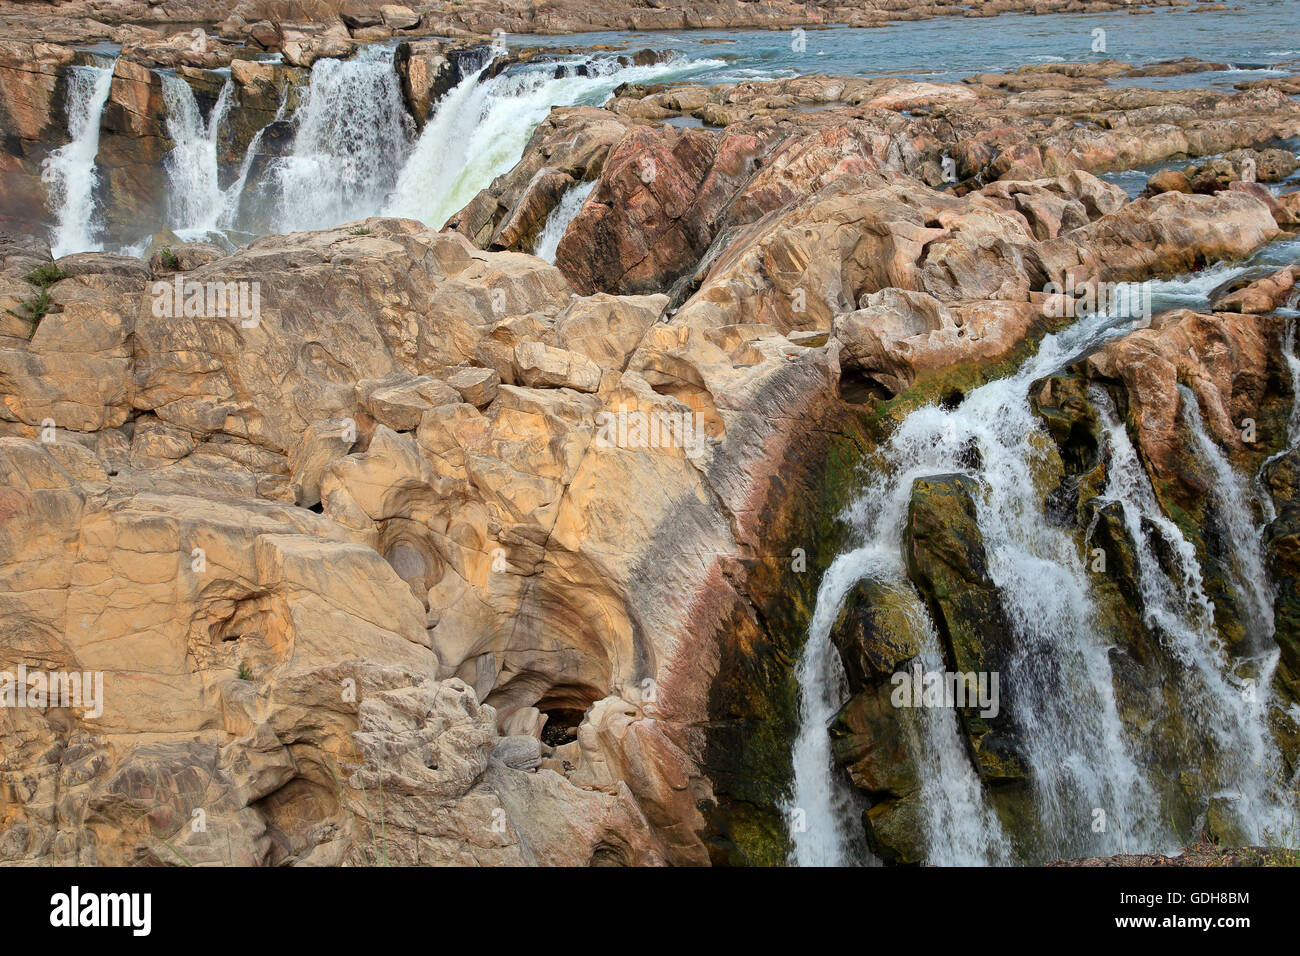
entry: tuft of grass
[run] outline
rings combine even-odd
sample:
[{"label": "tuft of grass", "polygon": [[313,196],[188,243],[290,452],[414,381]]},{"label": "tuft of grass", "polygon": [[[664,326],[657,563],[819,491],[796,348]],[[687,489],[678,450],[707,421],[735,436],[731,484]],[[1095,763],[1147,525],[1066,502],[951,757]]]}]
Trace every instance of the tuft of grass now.
[{"label": "tuft of grass", "polygon": [[48,290],[52,285],[70,276],[60,269],[57,264],[50,262],[35,268],[24,277],[25,281],[36,287],[38,291],[34,298],[22,303],[23,311],[27,314],[21,314],[11,309],[5,310],[10,314],[31,324],[31,328],[28,337],[29,341],[33,338],[42,320],[50,312],[51,300]]},{"label": "tuft of grass", "polygon": [[371,229],[364,227],[357,227],[350,230],[350,235],[357,236],[371,235]]},{"label": "tuft of grass", "polygon": [[48,314],[51,303],[49,292],[43,288],[33,299],[22,303],[22,308],[25,314],[21,314],[11,309],[5,310],[10,314],[22,320],[29,322],[31,327],[28,336],[28,341],[32,340],[43,318]]},{"label": "tuft of grass", "polygon": [[48,262],[34,269],[24,277],[26,281],[44,291],[54,284],[71,276],[62,271],[60,267],[54,262]]},{"label": "tuft of grass", "polygon": [[165,268],[175,271],[178,271],[180,267],[179,258],[169,247],[164,247],[160,252],[161,261]]},{"label": "tuft of grass", "polygon": [[241,662],[238,668],[237,675],[237,679],[245,681],[252,681],[252,673],[246,662]]}]

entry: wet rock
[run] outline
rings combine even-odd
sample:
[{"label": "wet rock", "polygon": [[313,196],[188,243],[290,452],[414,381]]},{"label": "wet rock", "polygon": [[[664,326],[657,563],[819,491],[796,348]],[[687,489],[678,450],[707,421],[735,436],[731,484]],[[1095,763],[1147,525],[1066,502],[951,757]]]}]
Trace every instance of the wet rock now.
[{"label": "wet rock", "polygon": [[1278,515],[1264,529],[1264,543],[1271,579],[1276,582],[1277,594],[1274,609],[1274,637],[1281,651],[1276,681],[1288,698],[1294,701],[1300,700],[1300,452],[1291,450],[1265,466],[1263,477]]},{"label": "wet rock", "polygon": [[[974,497],[979,492],[973,480],[960,474],[915,480],[904,535],[904,552],[910,580],[921,594],[929,610],[953,670],[965,674],[1009,674],[1015,639],[998,590],[989,576],[983,542],[976,519]],[[981,716],[978,706],[957,709],[983,777],[1007,780],[1023,778],[1027,773],[1027,763],[1014,738],[1010,681],[1000,681],[1000,706],[997,715]]]},{"label": "wet rock", "polygon": [[1211,293],[1212,309],[1216,312],[1229,312],[1259,314],[1270,313],[1287,302],[1295,285],[1295,267],[1285,267],[1269,275],[1225,289],[1217,290]]}]

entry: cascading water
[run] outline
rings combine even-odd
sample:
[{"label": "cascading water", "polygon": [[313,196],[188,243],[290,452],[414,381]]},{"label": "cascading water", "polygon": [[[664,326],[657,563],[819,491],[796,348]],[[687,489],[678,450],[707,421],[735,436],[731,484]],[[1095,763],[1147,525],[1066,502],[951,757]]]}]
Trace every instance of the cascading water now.
[{"label": "cascading water", "polygon": [[[1005,865],[1014,862],[1000,821],[987,802],[953,712],[939,708],[922,707],[909,709],[900,714],[912,753],[917,755],[928,863],[942,866]],[[943,672],[946,668],[935,627],[922,601],[909,584],[902,593],[908,619],[919,638],[919,663],[925,673]]]},{"label": "cascading water", "polygon": [[[925,606],[902,574],[897,552],[877,540],[837,558],[823,577],[809,634],[797,671],[801,690],[800,727],[793,751],[795,786],[785,809],[791,824],[792,851],[789,862],[802,866],[850,865],[870,861],[859,834],[847,825],[859,814],[861,800],[843,774],[835,767],[827,728],[849,694],[843,668],[830,637],[832,626],[847,593],[866,577],[888,585],[920,639],[920,662],[927,672],[944,670],[938,639]],[[952,711],[916,707],[899,715],[917,761],[929,863],[936,865],[1008,864],[1007,845],[998,820],[984,799],[977,774],[971,764]]]},{"label": "cascading water", "polygon": [[274,228],[281,232],[328,228],[349,220],[375,215],[397,183],[398,174],[411,151],[415,126],[405,109],[390,47],[366,47],[351,60],[320,59],[313,66],[306,96],[297,113],[298,126],[290,154],[277,162],[275,172],[279,195]]},{"label": "cascading water", "polygon": [[[502,47],[485,48],[481,60],[461,59],[462,78],[438,103],[418,139],[403,99],[392,46],[366,47],[349,60],[325,58],[315,63],[294,120],[297,129],[288,152],[249,182],[267,128],[255,133],[227,187],[223,190],[218,141],[237,96],[229,74],[206,119],[190,85],[172,71],[159,71],[166,110],[165,126],[174,146],[164,161],[168,185],[166,226],[183,240],[231,241],[224,234],[239,227],[284,232],[328,228],[349,220],[383,214],[416,218],[436,228],[520,157],[533,130],[554,105],[603,102],[620,83],[684,77],[721,66],[720,60],[688,59],[634,67],[612,55],[513,65],[492,78],[485,78],[492,60],[506,50]],[[92,195],[100,113],[111,86],[111,69],[76,67],[69,72],[69,123],[72,141],[48,160],[49,204],[55,211],[54,247],[59,254],[94,247]],[[550,224],[559,234],[545,236],[551,259],[569,215],[592,186],[576,186]],[[273,123],[283,119],[289,100],[287,90]],[[147,248],[147,237],[134,250]]]},{"label": "cascading water", "polygon": [[576,218],[586,200],[595,188],[596,181],[589,182],[576,185],[569,189],[549,215],[537,239],[533,254],[554,265],[559,244],[571,222]]},{"label": "cascading water", "polygon": [[1268,578],[1261,545],[1262,529],[1257,526],[1251,507],[1253,496],[1204,426],[1195,395],[1185,386],[1179,386],[1183,412],[1190,434],[1209,473],[1210,489],[1220,520],[1224,523],[1232,550],[1234,583],[1248,611],[1248,625],[1252,637],[1258,643],[1272,634],[1273,606],[1274,598]]},{"label": "cascading water", "polygon": [[222,229],[233,229],[239,219],[240,211],[252,166],[258,154],[263,138],[269,126],[282,120],[286,112],[290,95],[287,89],[283,93],[277,110],[271,124],[258,130],[250,140],[235,178],[231,184],[223,193],[223,208],[218,220],[218,227]]},{"label": "cascading water", "polygon": [[684,76],[719,65],[718,61],[704,60],[662,63],[649,66],[623,66],[616,57],[598,57],[576,64],[532,64],[508,70],[485,80],[486,66],[463,81],[440,101],[402,171],[394,194],[384,210],[389,215],[412,216],[438,229],[497,175],[509,170],[523,152],[530,135],[553,106],[603,102],[618,84]]},{"label": "cascading water", "polygon": [[95,162],[98,149],[102,112],[110,93],[114,66],[77,66],[68,70],[66,95],[69,142],[52,153],[43,164],[42,179],[47,183],[47,204],[54,214],[55,224],[51,232],[51,250],[55,258],[72,253],[100,249],[96,237],[94,190],[95,182]]},{"label": "cascading water", "polygon": [[[1275,647],[1238,661],[1230,662],[1214,623],[1214,606],[1207,596],[1195,548],[1161,510],[1145,470],[1108,395],[1095,387],[1089,396],[1100,414],[1109,460],[1103,498],[1121,505],[1125,526],[1135,548],[1144,622],[1179,662],[1177,700],[1187,724],[1205,728],[1209,733],[1177,741],[1182,765],[1208,775],[1202,796],[1228,797],[1237,804],[1237,824],[1256,842],[1267,832],[1280,833],[1286,814],[1276,795],[1280,761],[1267,724],[1270,678],[1279,654]],[[1168,559],[1169,571],[1162,566],[1155,553],[1157,536]],[[1197,444],[1207,441],[1197,415],[1193,430],[1202,432]],[[1195,407],[1195,398],[1185,394],[1182,399]],[[1251,684],[1239,671],[1253,673]],[[1248,541],[1245,550],[1256,550]],[[1212,468],[1216,481],[1222,477]]]},{"label": "cascading water", "polygon": [[798,665],[797,676],[801,690],[799,730],[793,748],[794,790],[786,808],[793,847],[790,862],[803,866],[834,866],[862,862],[864,857],[847,825],[859,802],[851,786],[834,765],[827,728],[848,694],[844,672],[829,634],[845,596],[862,575],[859,571],[860,550],[836,558],[822,579],[808,637]]},{"label": "cascading water", "polygon": [[228,202],[220,187],[217,141],[219,131],[230,110],[234,89],[232,81],[227,77],[206,122],[189,83],[172,73],[162,72],[161,77],[164,102],[167,108],[166,129],[175,146],[163,161],[169,182],[168,221],[174,231],[183,238],[201,238],[217,230]]},{"label": "cascading water", "polygon": [[[1037,354],[1014,375],[976,389],[951,410],[930,406],[914,411],[894,431],[849,515],[867,545],[836,562],[821,589],[799,671],[803,699],[792,803],[807,813],[807,831],[826,843],[815,850],[796,833],[794,862],[846,863],[842,839],[827,839],[841,824],[820,817],[835,812],[844,799],[816,797],[837,792],[826,737],[827,722],[844,701],[843,687],[834,681],[833,649],[825,636],[853,582],[866,575],[892,589],[910,588],[900,547],[914,480],[928,476],[974,472],[981,489],[975,504],[990,569],[1015,634],[1016,654],[1001,678],[1004,698],[1012,699],[1034,785],[1040,833],[1037,844],[1021,848],[1026,858],[1121,852],[1131,848],[1167,844],[1163,824],[1145,817],[1152,795],[1135,762],[1117,710],[1107,648],[1098,638],[1090,584],[1072,536],[1044,518],[1045,479],[1053,446],[1027,401],[1030,384],[1112,337],[1125,320],[1097,314],[1043,341]],[[933,861],[994,862],[1008,852],[992,815],[974,793],[973,767],[957,774],[941,759],[922,760],[923,785],[950,798],[928,806]],[[955,714],[947,709],[920,722],[928,750],[949,752],[939,733],[955,732]],[[1112,823],[1099,833],[1089,827],[1099,807]]]}]

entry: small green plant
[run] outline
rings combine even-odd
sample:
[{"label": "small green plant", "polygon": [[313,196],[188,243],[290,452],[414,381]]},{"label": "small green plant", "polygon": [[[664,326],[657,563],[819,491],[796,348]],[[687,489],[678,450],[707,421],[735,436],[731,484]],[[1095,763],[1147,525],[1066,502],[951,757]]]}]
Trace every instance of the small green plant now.
[{"label": "small green plant", "polygon": [[1275,826],[1265,827],[1262,832],[1264,846],[1250,849],[1251,863],[1258,866],[1278,866],[1295,867],[1300,866],[1300,790],[1283,787],[1281,792],[1288,800],[1288,812],[1285,818]]},{"label": "small green plant", "polygon": [[68,274],[63,272],[55,262],[49,262],[34,269],[24,277],[27,282],[38,287],[43,290],[64,279],[69,278]]},{"label": "small green plant", "polygon": [[245,681],[252,681],[252,673],[246,662],[241,662],[237,671],[237,679]]},{"label": "small green plant", "polygon": [[350,230],[350,234],[354,236],[362,236],[371,234],[371,229],[364,227],[357,227]]},{"label": "small green plant", "polygon": [[49,292],[43,288],[34,299],[22,303],[22,307],[26,315],[21,315],[13,310],[7,310],[11,315],[29,322],[31,326],[28,336],[29,341],[33,338],[43,318],[48,314],[51,302]]},{"label": "small green plant", "polygon": [[57,264],[50,262],[35,268],[24,277],[25,281],[37,288],[38,292],[34,298],[22,303],[22,309],[27,314],[21,314],[11,309],[5,310],[10,314],[31,324],[31,328],[28,337],[29,341],[33,338],[42,320],[50,312],[51,298],[48,291],[51,286],[69,276],[60,269]]},{"label": "small green plant", "polygon": [[175,271],[179,270],[180,266],[179,257],[168,247],[164,247],[160,252],[160,259],[165,268]]}]

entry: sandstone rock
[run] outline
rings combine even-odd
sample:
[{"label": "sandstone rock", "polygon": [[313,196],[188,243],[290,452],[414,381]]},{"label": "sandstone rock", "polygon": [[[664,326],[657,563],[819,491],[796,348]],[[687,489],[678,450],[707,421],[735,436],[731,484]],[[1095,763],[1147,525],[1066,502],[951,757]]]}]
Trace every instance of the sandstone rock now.
[{"label": "sandstone rock", "polygon": [[548,346],[542,343],[528,342],[515,346],[515,361],[521,380],[530,387],[549,387],[572,388],[581,392],[594,392],[599,388],[601,377],[600,367],[594,362],[580,354]]},{"label": "sandstone rock", "polygon": [[[991,674],[1004,672],[1014,650],[1015,636],[988,572],[982,539],[976,522],[973,495],[977,493],[970,478],[957,474],[914,481],[903,543],[909,576],[928,606],[955,672]],[[1011,688],[1000,687],[999,713],[983,716],[977,707],[958,708],[962,724],[982,774],[999,779],[1020,779],[1028,773],[1028,758],[1019,750],[1013,732]]]},{"label": "sandstone rock", "polygon": [[1230,290],[1212,299],[1212,307],[1214,312],[1231,312],[1261,314],[1272,312],[1287,301],[1295,284],[1295,267],[1285,267],[1266,277],[1258,279],[1238,289]]},{"label": "sandstone rock", "polygon": [[426,411],[440,405],[459,402],[462,398],[453,387],[428,375],[416,377],[402,376],[394,380],[376,383],[362,381],[357,385],[359,396],[366,410],[374,420],[396,431],[413,431]]},{"label": "sandstone rock", "polygon": [[470,367],[455,370],[446,376],[446,383],[453,387],[464,401],[480,409],[486,408],[495,400],[500,382],[500,376],[492,369]]},{"label": "sandstone rock", "polygon": [[962,363],[993,364],[1011,353],[1018,345],[1047,324],[1038,309],[1026,302],[973,302],[947,305],[924,293],[887,289],[865,296],[863,309],[836,317],[832,333],[845,345],[844,367],[856,369],[883,388],[885,394],[895,395],[913,386],[919,379]]},{"label": "sandstone rock", "polygon": [[394,30],[408,29],[417,26],[421,17],[408,7],[394,4],[380,6],[380,14],[384,24]]}]

